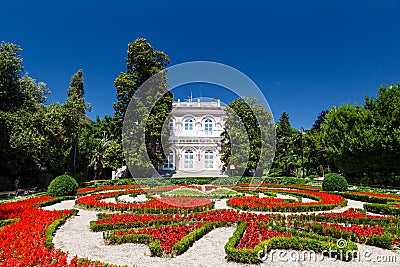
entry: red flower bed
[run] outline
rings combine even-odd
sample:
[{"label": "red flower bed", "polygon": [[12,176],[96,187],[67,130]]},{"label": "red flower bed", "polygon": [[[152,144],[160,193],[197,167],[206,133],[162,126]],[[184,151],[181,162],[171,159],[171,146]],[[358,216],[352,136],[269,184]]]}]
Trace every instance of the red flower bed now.
[{"label": "red flower bed", "polygon": [[368,215],[359,211],[351,209],[352,210],[347,210],[343,212],[337,213],[326,213],[318,214],[317,217],[321,217],[338,218],[342,218],[347,219],[345,218],[358,219],[362,219],[366,218],[371,219],[378,219],[389,218],[392,220],[396,219],[395,218],[394,216],[390,216],[372,215]]},{"label": "red flower bed", "polygon": [[[231,207],[248,210],[267,211],[280,211],[280,208],[289,207],[304,207],[304,210],[297,208],[296,211],[307,211],[311,210],[307,207],[316,207],[318,206],[321,207],[324,205],[331,205],[328,207],[333,207],[339,205],[345,201],[342,196],[335,195],[322,192],[318,192],[306,190],[286,189],[261,189],[269,192],[286,193],[293,193],[298,195],[307,196],[311,198],[315,198],[321,200],[318,202],[307,202],[309,203],[295,202],[287,203],[281,200],[282,199],[270,198],[268,201],[268,198],[247,197],[235,198],[230,198],[227,202]],[[288,211],[288,209],[284,209],[284,211]]]},{"label": "red flower bed", "polygon": [[257,222],[252,222],[247,224],[245,232],[236,248],[239,249],[252,249],[261,242],[270,238],[279,236],[284,237],[289,237],[292,235],[289,233],[281,232],[274,230],[270,230],[268,227],[259,225]]},{"label": "red flower bed", "polygon": [[[169,210],[173,211],[173,209],[194,209],[198,208],[201,210],[211,208],[213,204],[211,200],[203,198],[177,197],[170,198],[152,199],[146,202],[138,203],[107,203],[100,200],[102,199],[112,197],[122,193],[120,192],[111,192],[107,193],[99,194],[94,195],[86,196],[79,198],[76,202],[77,204],[85,206],[89,208],[97,208],[117,210],[145,211],[150,212],[157,212],[160,210]],[[123,192],[124,194],[137,193],[143,193],[143,190],[129,190]]]},{"label": "red flower bed", "polygon": [[317,224],[322,225],[323,229],[327,229],[331,228],[346,232],[351,233],[358,237],[363,237],[367,236],[376,235],[380,236],[383,235],[383,227],[378,226],[360,225],[356,225],[346,226],[342,225],[323,222],[314,222],[314,224]]},{"label": "red flower bed", "polygon": [[68,215],[72,213],[72,210],[54,211],[49,211],[34,207],[38,204],[54,198],[54,197],[41,196],[17,202],[8,203],[0,205],[1,219],[6,219],[19,218],[20,220],[5,226],[0,230],[0,266],[13,266],[17,267],[34,266],[101,266],[100,264],[94,263],[86,263],[78,264],[75,257],[69,265],[67,259],[67,254],[55,249],[48,249],[45,245],[45,241],[46,237],[45,232],[48,226],[55,220]]},{"label": "red flower bed", "polygon": [[144,234],[152,236],[156,239],[160,240],[160,244],[163,249],[165,253],[170,253],[172,246],[181,240],[185,236],[196,229],[200,228],[203,224],[202,222],[198,222],[194,224],[174,226],[165,226],[157,228],[145,228],[135,231],[131,231],[133,230],[115,232],[114,234],[115,236],[128,235],[137,235]]},{"label": "red flower bed", "polygon": [[278,205],[280,206],[286,203],[284,199],[276,198],[272,198],[264,197],[266,198],[250,197],[243,197],[239,198],[233,198],[229,200],[229,204],[236,207],[244,206],[245,205],[251,209],[253,208],[265,206],[269,206]]},{"label": "red flower bed", "polygon": [[22,213],[24,213],[26,208],[31,208],[42,202],[47,201],[51,199],[54,199],[56,197],[42,196],[40,197],[30,198],[22,201],[14,202],[10,202],[3,204],[0,205],[0,220],[2,220],[19,217]]},{"label": "red flower bed", "polygon": [[260,184],[238,184],[231,188],[234,190],[255,190],[264,189],[269,187],[276,188],[284,188],[293,189],[310,190],[317,191],[322,190],[322,187],[312,186],[303,185],[291,184],[287,184],[269,183],[264,183],[264,182]]},{"label": "red flower bed", "polygon": [[[140,222],[144,224],[149,223],[155,221],[164,220],[168,220],[172,222],[177,221],[191,221],[214,222],[223,221],[232,222],[236,222],[238,219],[238,213],[234,210],[215,210],[203,213],[183,215],[176,214],[164,215],[153,215],[131,214],[101,214],[106,218],[95,221],[95,224],[130,224]],[[239,217],[243,220],[248,215],[244,214]],[[256,215],[257,220],[262,217]]]}]

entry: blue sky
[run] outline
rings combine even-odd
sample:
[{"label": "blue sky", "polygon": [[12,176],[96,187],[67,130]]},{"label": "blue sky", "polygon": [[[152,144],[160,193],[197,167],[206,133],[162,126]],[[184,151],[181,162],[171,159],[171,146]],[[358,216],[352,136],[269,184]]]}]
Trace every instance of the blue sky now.
[{"label": "blue sky", "polygon": [[[363,103],[365,95],[375,96],[380,85],[400,82],[400,22],[398,14],[400,2],[395,0],[331,1],[184,1],[133,1],[123,0],[106,1],[92,0],[48,1],[39,0],[35,1],[1,1],[0,40],[18,44],[22,47],[25,69],[35,79],[46,82],[52,92],[47,102],[64,101],[71,76],[81,67],[84,71],[86,98],[93,106],[90,118],[113,114],[112,104],[115,100],[115,89],[113,83],[119,72],[124,71],[127,43],[144,36],[153,47],[168,54],[172,65],[195,60],[207,60],[223,63],[238,69],[250,77],[261,89],[268,101],[276,120],[284,110],[289,114],[291,124],[296,128],[310,128],[320,111],[344,103]],[[194,97],[207,94],[206,86],[193,84]],[[229,94],[221,90],[207,90],[214,93],[217,97],[229,99]],[[179,90],[177,97],[185,98],[186,91]]]}]

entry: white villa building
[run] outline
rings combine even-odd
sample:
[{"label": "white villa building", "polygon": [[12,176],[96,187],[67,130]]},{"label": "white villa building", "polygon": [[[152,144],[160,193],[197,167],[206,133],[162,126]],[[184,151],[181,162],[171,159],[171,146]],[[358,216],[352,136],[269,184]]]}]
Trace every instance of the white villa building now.
[{"label": "white villa building", "polygon": [[221,149],[221,133],[223,132],[224,120],[226,116],[225,107],[221,105],[220,100],[214,99],[209,99],[205,101],[202,99],[190,99],[184,102],[178,101],[173,103],[172,115],[169,123],[170,131],[170,153],[166,160],[164,165],[160,166],[160,171],[170,171],[174,172],[174,176],[220,176],[222,164],[220,160],[219,150]]}]

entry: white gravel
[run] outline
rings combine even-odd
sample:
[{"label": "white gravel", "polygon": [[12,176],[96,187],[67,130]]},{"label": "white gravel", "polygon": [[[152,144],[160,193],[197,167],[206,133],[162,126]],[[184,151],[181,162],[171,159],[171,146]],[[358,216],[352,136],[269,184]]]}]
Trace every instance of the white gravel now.
[{"label": "white gravel", "polygon": [[[59,248],[63,251],[68,251],[69,259],[76,255],[81,258],[86,258],[119,265],[138,266],[200,266],[204,267],[215,266],[232,266],[236,267],[249,266],[280,266],[284,267],[291,266],[319,266],[322,264],[326,267],[341,267],[364,266],[369,267],[384,266],[389,267],[400,266],[400,254],[391,251],[369,246],[358,244],[360,256],[360,259],[353,262],[334,261],[333,259],[326,258],[321,262],[322,255],[317,255],[317,261],[313,260],[291,260],[302,253],[297,251],[288,251],[287,256],[281,257],[280,261],[276,256],[272,262],[270,259],[258,265],[243,264],[232,262],[227,262],[225,258],[224,246],[234,231],[235,227],[222,227],[212,231],[198,241],[186,252],[174,258],[167,258],[151,257],[148,246],[140,244],[105,245],[101,232],[96,233],[89,230],[89,222],[96,219],[96,215],[99,211],[92,211],[80,209],[78,215],[71,218],[57,231],[54,240],[55,248]],[[58,209],[56,210],[74,208],[74,200],[69,200],[44,208],[49,210]],[[344,211],[350,207],[362,207],[362,202],[349,200],[348,202],[349,206],[343,208],[335,209],[334,212]],[[223,199],[216,202],[216,208],[226,208],[226,200]],[[382,260],[387,260],[391,257],[392,262],[382,263]]]}]

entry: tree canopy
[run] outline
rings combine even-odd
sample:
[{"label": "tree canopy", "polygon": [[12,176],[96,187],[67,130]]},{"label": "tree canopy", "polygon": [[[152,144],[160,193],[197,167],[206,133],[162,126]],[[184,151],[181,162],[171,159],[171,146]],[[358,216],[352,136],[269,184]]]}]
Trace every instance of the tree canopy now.
[{"label": "tree canopy", "polygon": [[265,170],[269,169],[273,159],[275,142],[275,132],[272,114],[264,109],[264,107],[260,105],[258,100],[253,97],[249,98],[241,97],[226,105],[226,111],[227,117],[225,120],[224,130],[221,135],[223,138],[223,147],[221,151],[221,160],[229,170],[235,165],[235,169],[230,171],[232,175],[241,174],[246,176],[253,175],[262,176]]},{"label": "tree canopy", "polygon": [[377,98],[366,97],[365,106],[345,104],[339,107],[333,107],[325,117],[325,121],[321,127],[322,133],[322,138],[328,154],[338,168],[350,181],[377,184],[394,184],[399,182],[400,166],[398,163],[400,159],[400,90],[398,85],[393,84],[389,87],[383,86],[379,89]]}]

